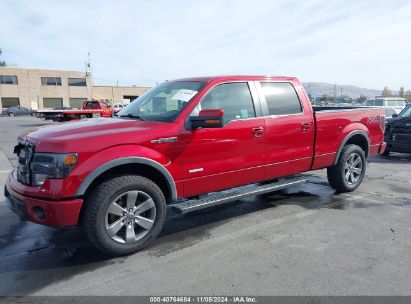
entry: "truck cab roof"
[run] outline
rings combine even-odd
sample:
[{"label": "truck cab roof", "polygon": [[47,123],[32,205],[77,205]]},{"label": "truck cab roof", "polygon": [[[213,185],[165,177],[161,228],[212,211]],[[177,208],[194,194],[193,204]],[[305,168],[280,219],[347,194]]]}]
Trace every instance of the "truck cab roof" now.
[{"label": "truck cab roof", "polygon": [[184,78],[173,80],[174,81],[193,81],[206,82],[206,83],[214,81],[254,81],[263,80],[286,81],[297,81],[299,80],[295,77],[285,76],[279,76],[259,75],[222,75],[218,76],[212,76],[194,77]]}]

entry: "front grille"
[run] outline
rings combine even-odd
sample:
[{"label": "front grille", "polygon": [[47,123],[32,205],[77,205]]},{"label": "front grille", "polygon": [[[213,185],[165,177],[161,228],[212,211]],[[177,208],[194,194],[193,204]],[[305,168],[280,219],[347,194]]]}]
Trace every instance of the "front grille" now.
[{"label": "front grille", "polygon": [[31,162],[33,158],[34,152],[34,145],[30,142],[19,139],[19,144],[15,147],[14,151],[18,157],[17,176],[17,180],[21,183],[27,185],[31,185],[31,172],[30,168]]}]

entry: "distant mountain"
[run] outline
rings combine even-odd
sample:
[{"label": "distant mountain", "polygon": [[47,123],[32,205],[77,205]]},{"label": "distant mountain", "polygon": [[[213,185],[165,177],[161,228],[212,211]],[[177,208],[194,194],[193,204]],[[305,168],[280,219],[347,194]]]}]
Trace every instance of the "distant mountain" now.
[{"label": "distant mountain", "polygon": [[[352,98],[357,98],[363,95],[369,98],[381,95],[382,91],[383,90],[379,90],[363,88],[351,85],[340,85],[336,84],[336,93],[338,98],[341,94],[341,88],[342,90],[342,95],[347,95]],[[317,97],[322,96],[325,94],[329,96],[334,96],[334,92],[335,84],[319,82],[304,82],[303,85],[310,96]]]}]

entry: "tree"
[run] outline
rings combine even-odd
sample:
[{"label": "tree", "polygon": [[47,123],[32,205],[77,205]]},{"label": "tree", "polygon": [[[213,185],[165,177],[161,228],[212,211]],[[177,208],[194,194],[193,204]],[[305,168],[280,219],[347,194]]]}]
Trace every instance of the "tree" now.
[{"label": "tree", "polygon": [[411,90],[407,90],[404,95],[405,98],[409,100],[411,100]]},{"label": "tree", "polygon": [[403,98],[404,96],[404,87],[401,87],[399,91],[399,96]]},{"label": "tree", "polygon": [[384,90],[382,92],[382,96],[384,97],[388,97],[392,96],[392,94],[388,87],[384,87]]},{"label": "tree", "polygon": [[357,103],[361,103],[362,104],[363,102],[364,104],[367,99],[367,97],[363,95],[362,95],[357,99]]},{"label": "tree", "polygon": [[[1,61],[0,59],[0,67],[5,67],[6,66],[6,62],[5,61]],[[0,50],[0,56],[1,58],[2,51],[1,47]]]}]

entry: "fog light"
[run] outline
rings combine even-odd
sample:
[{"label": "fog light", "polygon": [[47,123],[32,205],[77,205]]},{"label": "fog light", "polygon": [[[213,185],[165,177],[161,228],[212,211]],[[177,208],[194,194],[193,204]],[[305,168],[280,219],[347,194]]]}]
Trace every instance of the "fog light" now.
[{"label": "fog light", "polygon": [[32,210],[34,214],[38,219],[42,220],[46,218],[46,213],[43,208],[39,207],[40,206],[36,206],[32,208]]}]

